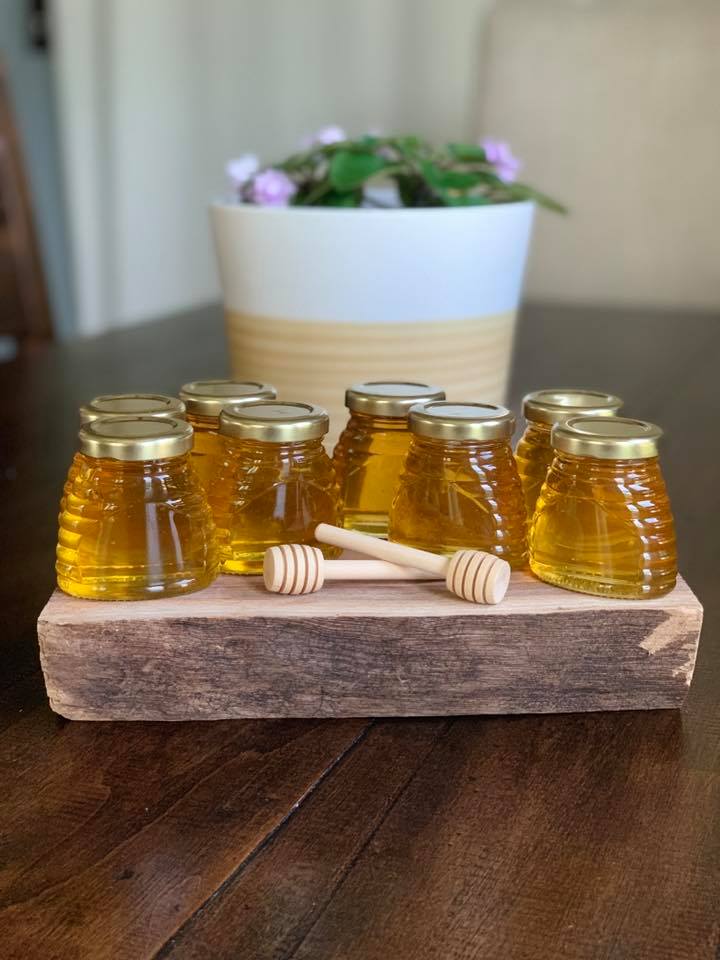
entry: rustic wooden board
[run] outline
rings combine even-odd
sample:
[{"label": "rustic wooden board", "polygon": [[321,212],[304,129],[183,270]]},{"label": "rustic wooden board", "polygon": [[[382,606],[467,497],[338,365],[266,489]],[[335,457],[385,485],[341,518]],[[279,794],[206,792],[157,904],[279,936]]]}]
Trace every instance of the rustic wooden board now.
[{"label": "rustic wooden board", "polygon": [[72,719],[119,720],[188,720],[251,717],[326,717],[533,713],[679,707],[692,679],[703,609],[683,580],[667,597],[648,601],[621,601],[590,597],[547,586],[526,574],[514,574],[505,602],[494,607],[469,604],[450,595],[440,583],[330,583],[319,593],[298,598],[267,594],[259,578],[221,577],[210,588],[186,597],[169,600],[107,603],[78,600],[56,591],[39,617],[38,626],[41,659],[52,710]]}]

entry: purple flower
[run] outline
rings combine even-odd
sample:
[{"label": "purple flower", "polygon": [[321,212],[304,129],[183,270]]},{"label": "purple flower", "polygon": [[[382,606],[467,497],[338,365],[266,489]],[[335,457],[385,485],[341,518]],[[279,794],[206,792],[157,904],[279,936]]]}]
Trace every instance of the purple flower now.
[{"label": "purple flower", "polygon": [[228,162],[226,166],[226,173],[234,189],[238,191],[256,174],[259,169],[259,159],[253,154],[245,154],[237,158]]},{"label": "purple flower", "polygon": [[321,128],[312,135],[304,137],[301,143],[302,149],[308,149],[313,146],[322,146],[331,145],[348,139],[345,131],[339,125],[329,125]]},{"label": "purple flower", "polygon": [[522,165],[520,160],[514,156],[507,142],[500,141],[485,137],[481,144],[485,151],[487,162],[494,166],[497,176],[504,182],[514,182]]},{"label": "purple flower", "polygon": [[273,168],[269,168],[255,175],[250,190],[250,200],[256,204],[268,206],[287,206],[290,200],[297,191],[296,184],[282,171]]}]

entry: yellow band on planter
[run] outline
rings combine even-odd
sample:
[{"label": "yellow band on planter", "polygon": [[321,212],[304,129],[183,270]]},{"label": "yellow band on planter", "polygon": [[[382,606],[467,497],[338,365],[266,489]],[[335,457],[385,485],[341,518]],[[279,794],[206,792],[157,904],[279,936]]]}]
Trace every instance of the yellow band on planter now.
[{"label": "yellow band on planter", "polygon": [[345,421],[344,393],[349,384],[363,380],[410,379],[436,383],[445,389],[448,398],[463,400],[477,399],[501,404],[505,399],[515,322],[515,311],[471,319],[425,322],[416,326],[405,323],[343,324],[252,316],[225,311],[233,377],[261,376],[275,385],[279,397],[312,402],[327,409],[331,418],[330,442],[334,442]]}]

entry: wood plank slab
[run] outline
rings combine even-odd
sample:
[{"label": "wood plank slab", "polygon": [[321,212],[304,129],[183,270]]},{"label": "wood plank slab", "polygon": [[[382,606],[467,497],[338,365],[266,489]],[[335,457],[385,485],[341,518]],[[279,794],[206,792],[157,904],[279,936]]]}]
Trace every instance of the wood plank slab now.
[{"label": "wood plank slab", "polygon": [[259,578],[221,577],[207,590],[172,600],[106,603],[78,600],[56,592],[40,615],[38,626],[41,659],[51,708],[69,719],[177,720],[230,718],[392,716],[550,712],[678,707],[685,698],[694,667],[702,617],[701,606],[683,580],[666,598],[646,601],[618,601],[562,591],[522,573],[514,575],[506,600],[497,607],[474,605],[451,596],[440,583],[330,583],[320,593],[302,597],[283,597],[266,593]]}]

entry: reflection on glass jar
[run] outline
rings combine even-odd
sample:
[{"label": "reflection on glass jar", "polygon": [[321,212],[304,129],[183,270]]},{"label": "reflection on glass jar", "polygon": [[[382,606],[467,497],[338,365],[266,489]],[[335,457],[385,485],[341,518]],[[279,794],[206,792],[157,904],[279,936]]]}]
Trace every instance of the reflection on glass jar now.
[{"label": "reflection on glass jar", "polygon": [[510,445],[515,422],[513,415],[502,406],[478,403],[433,402],[412,408],[409,418],[412,441],[391,511],[389,539],[437,553],[451,554],[461,549],[479,549],[506,559],[516,570],[526,565],[526,516],[521,484]]},{"label": "reflection on glass jar", "polygon": [[209,506],[189,459],[193,429],[183,420],[135,418],[97,419],[85,424],[80,431],[80,450],[73,462],[65,487],[60,517],[56,569],[59,587],[68,594],[89,599],[134,600],[183,594],[207,586],[217,574],[218,556]]},{"label": "reflection on glass jar", "polygon": [[316,543],[313,531],[319,522],[338,524],[338,486],[332,464],[322,442],[330,424],[324,409],[303,403],[275,401],[262,401],[225,408],[220,417],[221,452],[217,469],[209,488],[209,498],[217,527],[223,572],[240,574],[261,573],[266,548],[284,543],[301,543],[320,546],[326,557],[338,556],[337,549]]},{"label": "reflection on glass jar", "polygon": [[350,418],[334,450],[333,461],[338,479],[343,527],[386,538],[389,512],[410,443],[407,417],[410,409],[415,404],[445,397],[444,391],[427,383],[399,382],[369,382],[355,385],[346,391],[345,404],[350,411]]},{"label": "reflection on glass jar", "polygon": [[570,418],[580,416],[614,416],[622,405],[622,400],[610,394],[589,390],[567,389],[538,390],[524,396],[523,411],[527,425],[515,451],[516,459],[525,497],[528,520],[532,519],[537,499],[554,456],[551,440],[551,429],[554,424],[565,423]]},{"label": "reflection on glass jar", "polygon": [[539,498],[530,532],[530,561],[532,572],[547,582],[573,590],[612,597],[641,598],[660,596],[673,588],[677,573],[676,543],[672,513],[658,458],[658,442],[663,432],[653,424],[625,418],[578,418],[553,428],[552,435],[555,456]]},{"label": "reflection on glass jar", "polygon": [[179,395],[187,410],[187,418],[195,430],[194,442],[191,456],[193,464],[205,488],[216,469],[220,443],[218,435],[220,413],[226,405],[276,398],[276,390],[272,385],[259,382],[248,382],[223,379],[211,379],[189,382],[182,387]]}]

